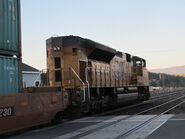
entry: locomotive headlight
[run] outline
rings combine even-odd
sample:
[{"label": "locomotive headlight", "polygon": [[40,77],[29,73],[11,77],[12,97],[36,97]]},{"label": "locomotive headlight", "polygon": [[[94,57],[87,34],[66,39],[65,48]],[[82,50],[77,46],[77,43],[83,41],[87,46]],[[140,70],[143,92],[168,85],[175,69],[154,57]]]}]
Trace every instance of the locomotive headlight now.
[{"label": "locomotive headlight", "polygon": [[54,46],[53,49],[55,51],[60,51],[60,47],[58,46]]},{"label": "locomotive headlight", "polygon": [[53,50],[56,51],[56,47],[54,47]]}]

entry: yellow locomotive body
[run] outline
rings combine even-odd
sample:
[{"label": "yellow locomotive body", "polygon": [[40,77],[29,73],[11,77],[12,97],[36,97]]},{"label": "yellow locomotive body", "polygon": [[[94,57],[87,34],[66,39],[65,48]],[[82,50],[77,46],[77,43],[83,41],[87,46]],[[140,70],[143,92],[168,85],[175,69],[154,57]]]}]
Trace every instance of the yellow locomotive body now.
[{"label": "yellow locomotive body", "polygon": [[[93,107],[92,104],[97,103],[98,99],[98,105],[104,106],[105,100],[107,104],[108,103],[117,103],[118,98],[119,94],[127,95],[131,93],[135,93],[137,95],[137,99],[144,100],[149,98],[148,81],[148,72],[146,68],[146,64],[145,60],[136,56],[132,56],[129,54],[116,51],[116,50],[106,46],[93,41],[76,36],[66,36],[62,37],[54,37],[47,40],[47,58],[48,78],[48,82],[50,86],[61,86],[73,93],[72,96],[76,96],[77,94],[81,97],[80,102],[87,102],[85,103],[92,106],[89,107]],[[75,97],[70,100],[74,101]],[[79,94],[76,92],[80,92]]]}]

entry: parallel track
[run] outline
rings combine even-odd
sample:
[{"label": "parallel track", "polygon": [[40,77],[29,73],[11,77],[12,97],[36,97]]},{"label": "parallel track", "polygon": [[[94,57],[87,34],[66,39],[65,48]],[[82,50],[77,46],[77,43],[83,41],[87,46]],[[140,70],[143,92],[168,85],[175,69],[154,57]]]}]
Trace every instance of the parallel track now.
[{"label": "parallel track", "polygon": [[160,100],[165,99],[172,96],[180,94],[183,94],[184,92],[184,90],[176,90],[178,91],[174,91],[173,93],[171,92],[167,94],[154,97],[151,97],[150,100],[144,101],[143,103],[139,103],[123,107],[119,108],[118,108],[111,110],[98,114],[92,115],[95,116],[101,116],[108,115],[113,113],[113,114],[117,112],[125,110],[130,109],[141,106],[147,104],[156,100]]},{"label": "parallel track", "polygon": [[151,97],[150,100],[152,99],[156,99],[159,98],[173,95],[178,93],[184,90],[175,90],[177,91],[173,91],[169,92],[166,94],[163,93],[163,95],[159,95],[155,97]]}]

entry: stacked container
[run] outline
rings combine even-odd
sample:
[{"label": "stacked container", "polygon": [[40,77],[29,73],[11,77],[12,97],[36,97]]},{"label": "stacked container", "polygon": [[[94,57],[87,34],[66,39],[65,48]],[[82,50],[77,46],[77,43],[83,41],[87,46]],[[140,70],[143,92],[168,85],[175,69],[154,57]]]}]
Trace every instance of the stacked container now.
[{"label": "stacked container", "polygon": [[21,69],[21,39],[20,12],[20,0],[0,0],[0,94],[4,94],[15,93],[21,92],[22,88]]}]

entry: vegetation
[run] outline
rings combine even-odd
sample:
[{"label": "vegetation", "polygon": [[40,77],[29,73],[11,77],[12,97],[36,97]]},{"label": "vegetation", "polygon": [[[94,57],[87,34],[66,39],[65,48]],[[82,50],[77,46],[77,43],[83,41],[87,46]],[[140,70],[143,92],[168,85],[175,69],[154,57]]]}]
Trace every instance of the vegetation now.
[{"label": "vegetation", "polygon": [[185,74],[181,74],[183,75],[178,75],[181,76],[185,77]]},{"label": "vegetation", "polygon": [[149,75],[150,85],[153,86],[169,87],[185,87],[185,77],[181,76],[178,76],[166,74],[152,73],[150,71]]},{"label": "vegetation", "polygon": [[46,86],[47,84],[47,74],[46,73],[42,73],[41,76],[41,86]]}]

